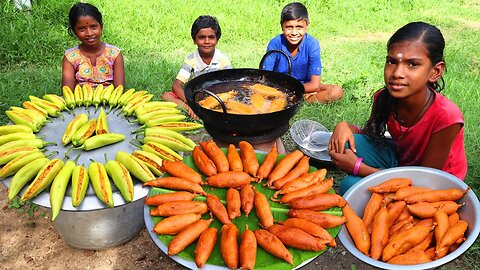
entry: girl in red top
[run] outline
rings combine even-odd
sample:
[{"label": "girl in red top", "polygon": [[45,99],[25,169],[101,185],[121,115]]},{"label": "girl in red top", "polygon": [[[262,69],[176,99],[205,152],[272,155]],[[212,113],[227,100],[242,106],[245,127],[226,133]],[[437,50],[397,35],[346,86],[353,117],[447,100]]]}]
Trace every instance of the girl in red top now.
[{"label": "girl in red top", "polygon": [[[439,29],[432,25],[422,22],[413,22],[402,27],[391,37],[387,44],[387,53],[384,71],[385,87],[375,93],[372,112],[363,129],[345,122],[339,123],[335,128],[329,143],[330,155],[334,164],[340,169],[350,174],[340,183],[340,194],[344,193],[354,184],[362,178],[382,169],[400,166],[424,166],[440,169],[450,173],[463,180],[467,171],[467,165],[464,144],[464,120],[460,109],[451,101],[439,93],[445,86],[442,75],[446,68],[443,53],[445,45],[443,36]],[[384,137],[387,129],[392,139]]]}]

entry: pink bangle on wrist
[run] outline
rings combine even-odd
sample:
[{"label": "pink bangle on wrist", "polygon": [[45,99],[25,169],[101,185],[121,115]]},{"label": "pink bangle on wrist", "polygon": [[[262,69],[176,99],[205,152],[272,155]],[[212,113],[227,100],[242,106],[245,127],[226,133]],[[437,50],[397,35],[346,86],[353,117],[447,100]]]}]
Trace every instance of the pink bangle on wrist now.
[{"label": "pink bangle on wrist", "polygon": [[352,174],[355,176],[357,176],[358,173],[363,160],[363,158],[358,158],[354,166]]},{"label": "pink bangle on wrist", "polygon": [[352,126],[356,131],[356,133],[361,134],[362,132],[360,131],[362,131],[360,127],[357,125],[352,125]]}]

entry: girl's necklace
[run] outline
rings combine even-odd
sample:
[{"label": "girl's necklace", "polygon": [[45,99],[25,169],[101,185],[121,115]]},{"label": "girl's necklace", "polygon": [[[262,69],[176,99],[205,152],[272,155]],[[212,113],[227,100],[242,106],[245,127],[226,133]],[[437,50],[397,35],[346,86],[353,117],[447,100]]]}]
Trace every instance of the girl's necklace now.
[{"label": "girl's necklace", "polygon": [[430,102],[433,96],[433,95],[431,92],[431,90],[428,90],[428,98],[424,104],[423,105],[421,109],[417,114],[414,119],[414,120],[411,125],[406,128],[405,131],[403,131],[402,126],[405,122],[398,117],[398,107],[397,105],[396,119],[399,124],[400,124],[400,128],[399,129],[401,133],[399,139],[401,142],[404,138],[404,137],[408,132],[410,128],[414,125],[415,125],[422,115],[422,114],[425,110],[427,106]]}]

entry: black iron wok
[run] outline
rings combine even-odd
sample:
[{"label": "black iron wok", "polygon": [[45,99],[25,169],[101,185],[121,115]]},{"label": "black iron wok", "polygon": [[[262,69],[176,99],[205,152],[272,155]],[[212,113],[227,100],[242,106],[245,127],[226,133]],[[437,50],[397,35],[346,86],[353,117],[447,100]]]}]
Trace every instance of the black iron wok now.
[{"label": "black iron wok", "polygon": [[[302,83],[289,75],[265,70],[257,69],[242,68],[238,69],[229,69],[216,71],[203,74],[193,79],[187,83],[184,90],[186,99],[188,104],[199,117],[203,120],[206,127],[213,128],[221,132],[227,133],[247,135],[255,135],[287,125],[289,120],[297,111],[303,102],[304,88]],[[230,89],[212,87],[212,85],[221,84],[228,82],[259,83],[276,88],[287,93],[287,95],[294,95],[293,104],[283,110],[270,113],[247,115],[243,115],[227,113],[222,101],[217,97],[223,108],[223,112],[219,112],[202,107],[197,103],[210,95],[214,97],[220,93],[229,91]],[[262,58],[260,65],[261,66],[265,58],[271,51]]]}]

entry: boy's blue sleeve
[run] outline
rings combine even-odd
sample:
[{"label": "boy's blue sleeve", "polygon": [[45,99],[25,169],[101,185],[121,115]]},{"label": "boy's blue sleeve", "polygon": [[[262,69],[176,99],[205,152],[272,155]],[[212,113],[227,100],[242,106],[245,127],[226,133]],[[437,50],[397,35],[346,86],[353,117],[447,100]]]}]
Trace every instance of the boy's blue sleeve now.
[{"label": "boy's blue sleeve", "polygon": [[309,68],[309,72],[310,76],[320,76],[322,72],[321,53],[320,45],[318,41],[319,40],[313,39],[311,40],[313,41],[308,44],[309,48],[309,55],[308,59],[309,65],[308,63]]}]

